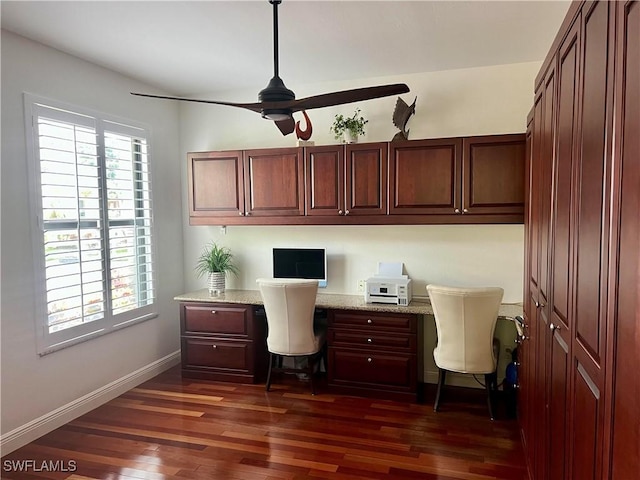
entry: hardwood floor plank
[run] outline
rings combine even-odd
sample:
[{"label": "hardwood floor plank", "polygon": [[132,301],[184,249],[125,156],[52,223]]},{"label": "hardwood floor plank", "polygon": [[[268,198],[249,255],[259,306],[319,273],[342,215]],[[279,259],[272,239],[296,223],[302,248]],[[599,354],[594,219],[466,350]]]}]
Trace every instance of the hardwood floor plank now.
[{"label": "hardwood floor plank", "polygon": [[77,462],[76,471],[1,471],[2,478],[9,480],[218,480],[291,480],[306,479],[355,480],[410,480],[483,480],[487,479],[526,480],[517,423],[512,420],[489,420],[483,396],[472,395],[447,399],[446,411],[434,413],[432,406],[337,395],[321,392],[312,397],[303,382],[287,381],[266,393],[263,385],[226,384],[181,378],[179,368],[174,368],[6,456],[1,460],[18,460]]}]

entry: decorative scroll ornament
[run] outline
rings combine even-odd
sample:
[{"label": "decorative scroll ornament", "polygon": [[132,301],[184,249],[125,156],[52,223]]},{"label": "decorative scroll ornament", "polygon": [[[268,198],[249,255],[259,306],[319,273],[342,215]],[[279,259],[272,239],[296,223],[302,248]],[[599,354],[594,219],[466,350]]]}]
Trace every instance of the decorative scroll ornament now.
[{"label": "decorative scroll ornament", "polygon": [[297,138],[300,140],[306,141],[310,139],[313,131],[312,124],[308,116],[303,109],[302,113],[305,119],[306,125],[306,129],[302,130],[300,126],[300,121],[297,121],[295,125],[295,130]]}]

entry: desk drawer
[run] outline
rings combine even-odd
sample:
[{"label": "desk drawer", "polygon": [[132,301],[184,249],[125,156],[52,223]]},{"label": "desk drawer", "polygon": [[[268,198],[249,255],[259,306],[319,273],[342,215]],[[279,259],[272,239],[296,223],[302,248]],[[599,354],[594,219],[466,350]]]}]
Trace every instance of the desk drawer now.
[{"label": "desk drawer", "polygon": [[245,336],[249,335],[249,327],[250,309],[245,306],[238,306],[214,304],[182,304],[183,333],[227,334],[237,336]]},{"label": "desk drawer", "polygon": [[329,373],[330,383],[338,385],[356,385],[392,389],[404,389],[415,392],[416,384],[415,355],[362,352],[339,348],[329,348]]},{"label": "desk drawer", "polygon": [[209,338],[183,337],[182,342],[182,367],[189,369],[201,369],[205,370],[218,369],[237,372],[251,372],[253,363],[251,343],[243,341],[226,341]]},{"label": "desk drawer", "polygon": [[406,314],[384,313],[359,311],[337,310],[338,311],[331,310],[329,316],[329,326],[337,329],[359,329],[367,331],[384,331],[400,333],[415,333],[416,329],[416,316],[411,314]]},{"label": "desk drawer", "polygon": [[365,332],[354,330],[329,329],[329,345],[342,346],[361,348],[365,348],[369,351],[374,351],[380,349],[391,350],[395,352],[415,352],[416,348],[416,336],[411,334],[390,334],[392,333],[374,331],[370,332]]}]

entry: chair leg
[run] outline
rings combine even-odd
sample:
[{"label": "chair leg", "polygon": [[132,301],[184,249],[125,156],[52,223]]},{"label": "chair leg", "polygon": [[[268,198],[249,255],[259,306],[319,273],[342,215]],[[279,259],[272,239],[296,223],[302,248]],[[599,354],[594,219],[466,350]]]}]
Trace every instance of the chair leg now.
[{"label": "chair leg", "polygon": [[316,394],[315,385],[315,379],[314,381],[315,376],[314,373],[317,356],[313,355],[308,357],[308,364],[307,371],[309,378],[311,389],[312,396]]},{"label": "chair leg", "polygon": [[490,416],[491,420],[495,420],[495,415],[493,397],[493,392],[495,385],[495,373],[491,373],[489,374],[485,374],[485,386],[487,394],[487,399]]},{"label": "chair leg", "polygon": [[276,355],[272,353],[270,353],[269,361],[268,374],[266,384],[266,391],[270,390],[271,381],[272,371],[274,364],[274,358]]},{"label": "chair leg", "polygon": [[434,405],[434,411],[437,412],[439,408],[440,398],[441,398],[441,394],[445,381],[446,374],[446,370],[439,368],[438,386],[437,389],[436,397]]}]

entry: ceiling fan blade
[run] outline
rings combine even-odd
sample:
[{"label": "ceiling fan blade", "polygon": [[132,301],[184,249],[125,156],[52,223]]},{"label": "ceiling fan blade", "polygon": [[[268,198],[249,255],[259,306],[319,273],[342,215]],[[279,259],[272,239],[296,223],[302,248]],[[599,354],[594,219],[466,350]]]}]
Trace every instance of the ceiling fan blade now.
[{"label": "ceiling fan blade", "polygon": [[192,102],[201,103],[221,105],[242,108],[259,113],[260,113],[263,108],[263,103],[238,103],[209,100],[197,99],[181,97],[169,96],[165,96],[149,94],[130,92],[132,95],[145,97]]},{"label": "ceiling fan blade", "polygon": [[280,108],[290,108],[292,112],[332,106],[379,98],[406,93],[410,91],[409,87],[405,84],[392,84],[386,85],[360,88],[318,95],[280,104]]},{"label": "ceiling fan blade", "polygon": [[289,117],[288,119],[274,122],[275,124],[281,132],[285,136],[293,132],[295,128],[295,122],[293,118]]}]

